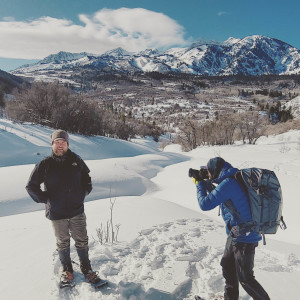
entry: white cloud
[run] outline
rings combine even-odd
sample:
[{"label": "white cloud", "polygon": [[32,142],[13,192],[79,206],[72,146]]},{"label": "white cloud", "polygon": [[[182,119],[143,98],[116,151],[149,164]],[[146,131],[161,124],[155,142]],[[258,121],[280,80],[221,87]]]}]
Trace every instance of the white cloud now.
[{"label": "white cloud", "polygon": [[225,11],[221,11],[216,14],[219,16],[228,15],[229,13]]},{"label": "white cloud", "polygon": [[82,14],[78,16],[82,24],[78,26],[69,20],[49,17],[44,17],[30,21],[16,21],[10,18],[3,19],[0,23],[0,38],[1,42],[0,53],[0,57],[13,58],[36,59],[41,59],[48,55],[59,51],[80,52],[86,51],[86,52],[98,54],[117,47],[121,47],[129,51],[138,51],[153,47],[162,48],[166,48],[175,45],[182,45],[186,44],[184,37],[184,28],[175,21],[164,14],[151,11],[141,8],[130,9],[126,8],[115,9],[117,10],[103,9],[91,16]]},{"label": "white cloud", "polygon": [[6,21],[10,22],[11,21],[15,21],[15,18],[13,17],[4,17],[3,20]]}]

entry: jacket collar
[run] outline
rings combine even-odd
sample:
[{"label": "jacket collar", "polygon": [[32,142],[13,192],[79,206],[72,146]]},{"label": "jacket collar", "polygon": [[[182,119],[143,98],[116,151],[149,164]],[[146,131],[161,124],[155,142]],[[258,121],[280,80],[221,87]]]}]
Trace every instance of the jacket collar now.
[{"label": "jacket collar", "polygon": [[233,167],[232,166],[231,164],[225,161],[224,165],[222,169],[218,178],[212,181],[214,183],[220,184],[223,180],[232,176],[238,171],[238,169]]}]

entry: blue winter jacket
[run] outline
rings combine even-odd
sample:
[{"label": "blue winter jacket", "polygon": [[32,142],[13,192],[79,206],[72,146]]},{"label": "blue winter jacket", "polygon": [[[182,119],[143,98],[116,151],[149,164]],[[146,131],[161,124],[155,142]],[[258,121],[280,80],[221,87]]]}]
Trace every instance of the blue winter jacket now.
[{"label": "blue winter jacket", "polygon": [[[239,169],[234,168],[227,162],[225,162],[218,178],[213,181],[213,183],[219,184],[214,188],[210,181],[199,181],[197,184],[197,196],[199,205],[202,210],[211,210],[217,206],[220,205],[222,216],[226,224],[226,231],[229,236],[232,228],[237,228],[236,226],[244,222],[251,221],[250,207],[245,193],[240,185],[233,176]],[[241,232],[233,237],[233,242],[255,243],[261,240],[261,235],[256,232]],[[226,207],[231,206],[233,205],[240,214],[231,214]]]}]

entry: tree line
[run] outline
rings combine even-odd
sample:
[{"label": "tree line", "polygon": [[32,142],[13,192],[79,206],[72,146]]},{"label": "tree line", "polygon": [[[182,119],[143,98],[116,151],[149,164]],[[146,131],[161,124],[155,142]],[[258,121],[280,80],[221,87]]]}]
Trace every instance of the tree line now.
[{"label": "tree line", "polygon": [[181,127],[176,139],[178,143],[182,145],[184,151],[189,151],[198,147],[198,146],[211,145],[220,145],[233,144],[235,140],[242,140],[244,143],[255,144],[258,138],[263,135],[265,126],[268,122],[268,117],[256,111],[246,111],[248,112],[226,114],[220,116],[214,120],[210,121],[205,121],[202,123],[189,119],[185,121]]},{"label": "tree line", "polygon": [[[145,120],[137,120],[129,113],[125,114],[123,110],[118,110],[114,108],[111,101],[102,101],[92,100],[83,94],[78,94],[67,88],[56,83],[35,82],[31,85],[14,91],[14,97],[4,102],[3,94],[0,93],[0,108],[5,106],[5,114],[12,120],[46,125],[53,128],[60,128],[70,132],[86,135],[100,135],[127,140],[136,136],[152,136],[156,142],[163,131],[154,122],[150,123]],[[220,115],[216,112],[214,120],[203,120],[203,122],[187,118],[183,122],[177,135],[177,141],[183,146],[184,150],[190,150],[202,145],[218,145],[231,144],[238,140],[254,144],[259,137],[264,134],[265,125],[269,123],[284,122],[292,118],[291,109],[285,109],[278,100],[275,106],[259,104],[256,111],[251,105],[250,111],[239,113],[235,112]],[[156,73],[151,75],[155,77]]]},{"label": "tree line", "polygon": [[5,104],[5,109],[7,117],[15,121],[28,122],[44,125],[57,129],[58,128],[63,129],[69,132],[85,135],[98,135],[112,137],[127,140],[137,135],[144,136],[152,136],[156,141],[161,133],[157,126],[140,121],[135,120],[126,116],[107,109],[100,102],[85,99],[84,95],[75,94],[69,89],[56,83],[49,83],[40,82],[32,84],[29,88],[14,90],[14,97]]}]

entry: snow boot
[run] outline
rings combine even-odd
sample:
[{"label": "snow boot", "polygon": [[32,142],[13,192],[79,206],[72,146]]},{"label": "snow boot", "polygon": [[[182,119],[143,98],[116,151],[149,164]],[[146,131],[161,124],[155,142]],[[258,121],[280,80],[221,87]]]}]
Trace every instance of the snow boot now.
[{"label": "snow boot", "polygon": [[98,276],[98,272],[93,271],[91,265],[88,253],[89,249],[88,247],[80,249],[78,248],[77,247],[77,252],[79,257],[80,263],[80,268],[82,272],[90,283],[92,284],[96,284],[100,282],[101,280]]},{"label": "snow boot", "polygon": [[73,269],[71,260],[70,255],[70,248],[65,248],[67,249],[59,250],[58,251],[59,256],[63,269],[63,271],[67,271],[71,273],[73,273]]},{"label": "snow boot", "polygon": [[88,252],[89,248],[87,247],[85,248],[78,249],[80,248],[78,248],[76,249],[79,257],[80,262],[80,266],[81,272],[85,275],[87,274],[92,270],[89,258]]},{"label": "snow boot", "polygon": [[98,277],[98,272],[96,272],[91,270],[86,274],[85,275],[85,276],[90,283],[95,284],[99,283],[101,280],[99,276]]}]

